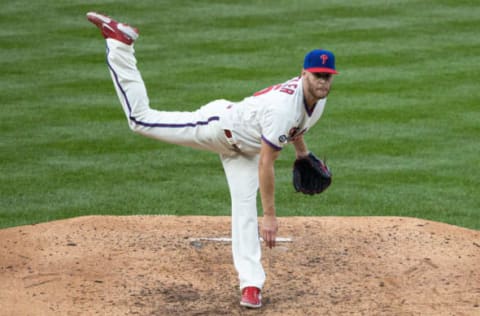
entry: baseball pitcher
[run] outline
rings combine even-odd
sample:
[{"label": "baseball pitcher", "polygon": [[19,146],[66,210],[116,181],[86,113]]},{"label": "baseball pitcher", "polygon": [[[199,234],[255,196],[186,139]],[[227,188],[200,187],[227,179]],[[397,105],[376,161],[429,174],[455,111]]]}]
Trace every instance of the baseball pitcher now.
[{"label": "baseball pitcher", "polygon": [[106,41],[107,65],[115,88],[130,128],[134,132],[166,142],[219,153],[226,176],[231,197],[232,227],[232,249],[234,265],[238,273],[241,293],[240,305],[252,308],[261,308],[261,290],[265,281],[265,274],[261,262],[261,248],[256,206],[257,192],[260,191],[263,215],[260,233],[268,247],[274,247],[278,230],[274,197],[275,184],[274,177],[274,163],[284,146],[290,143],[295,147],[296,159],[293,168],[293,183],[296,190],[308,194],[320,193],[330,185],[331,175],[325,164],[308,151],[303,136],[321,117],[333,79],[333,74],[337,74],[334,54],[326,50],[316,49],[306,55],[301,75],[260,91],[238,102],[217,100],[207,104],[192,112],[178,112],[160,111],[150,108],[146,88],[136,64],[134,53],[134,42],[140,37],[137,29],[101,14],[89,12],[86,18],[98,27]]}]

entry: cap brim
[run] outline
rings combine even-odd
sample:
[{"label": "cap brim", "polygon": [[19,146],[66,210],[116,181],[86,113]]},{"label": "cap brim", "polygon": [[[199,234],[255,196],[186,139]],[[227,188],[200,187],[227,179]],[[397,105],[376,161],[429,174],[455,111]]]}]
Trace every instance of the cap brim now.
[{"label": "cap brim", "polygon": [[304,70],[306,70],[312,73],[324,73],[337,74],[339,73],[335,70],[330,68],[308,68]]}]

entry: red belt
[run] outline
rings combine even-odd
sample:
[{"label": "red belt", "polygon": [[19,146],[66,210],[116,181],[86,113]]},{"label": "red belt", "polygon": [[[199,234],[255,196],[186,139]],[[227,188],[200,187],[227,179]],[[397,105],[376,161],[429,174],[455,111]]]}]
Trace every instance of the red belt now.
[{"label": "red belt", "polygon": [[227,139],[227,142],[232,146],[235,151],[240,151],[240,149],[233,138],[233,134],[232,134],[231,130],[224,129],[224,133]]}]

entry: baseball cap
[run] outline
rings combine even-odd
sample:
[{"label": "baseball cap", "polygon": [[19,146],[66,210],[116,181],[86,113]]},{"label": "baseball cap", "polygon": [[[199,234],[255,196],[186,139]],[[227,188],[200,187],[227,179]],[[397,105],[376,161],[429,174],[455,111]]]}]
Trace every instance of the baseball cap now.
[{"label": "baseball cap", "polygon": [[304,65],[304,69],[310,72],[315,73],[321,72],[334,74],[338,74],[335,68],[335,57],[333,53],[327,50],[321,49],[315,49],[310,52],[305,56]]}]

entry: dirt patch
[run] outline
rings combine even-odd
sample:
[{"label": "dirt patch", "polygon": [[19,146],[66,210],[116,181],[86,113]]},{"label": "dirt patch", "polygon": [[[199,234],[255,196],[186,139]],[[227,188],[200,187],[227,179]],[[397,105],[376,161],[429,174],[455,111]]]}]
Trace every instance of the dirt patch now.
[{"label": "dirt patch", "polygon": [[216,217],[128,216],[124,217],[90,216],[35,225],[0,230],[0,315],[309,315],[480,315],[480,232],[419,219],[384,217],[300,217],[280,218],[280,236],[292,238],[292,242],[282,243],[273,250],[263,249],[263,260],[267,278],[263,294],[264,306],[260,312],[239,307],[239,290],[228,241],[195,240],[200,237],[230,237],[230,217]]}]

